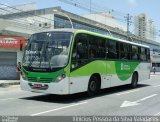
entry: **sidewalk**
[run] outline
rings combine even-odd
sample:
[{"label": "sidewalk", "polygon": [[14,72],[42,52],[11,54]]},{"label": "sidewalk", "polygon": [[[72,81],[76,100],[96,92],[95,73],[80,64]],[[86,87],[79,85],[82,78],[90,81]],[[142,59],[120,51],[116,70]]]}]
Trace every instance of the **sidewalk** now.
[{"label": "sidewalk", "polygon": [[20,80],[0,80],[0,87],[6,87],[10,85],[19,85],[20,84]]},{"label": "sidewalk", "polygon": [[155,74],[152,72],[151,71],[150,75],[160,75],[160,72],[155,72]]}]

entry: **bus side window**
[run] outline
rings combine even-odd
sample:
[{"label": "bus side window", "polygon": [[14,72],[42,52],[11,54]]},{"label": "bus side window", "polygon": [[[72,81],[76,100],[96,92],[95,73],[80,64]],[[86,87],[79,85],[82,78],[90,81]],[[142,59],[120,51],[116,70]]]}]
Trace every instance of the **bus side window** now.
[{"label": "bus side window", "polygon": [[140,60],[143,61],[147,61],[146,49],[142,47],[140,49]]},{"label": "bus side window", "polygon": [[120,44],[120,59],[123,60],[130,60],[130,45],[129,44],[121,43]]},{"label": "bus side window", "polygon": [[138,60],[138,46],[136,46],[132,45],[132,60]]},{"label": "bus side window", "polygon": [[150,62],[150,50],[148,49],[146,49],[147,61]]},{"label": "bus side window", "polygon": [[88,42],[87,35],[83,34],[79,34],[75,37],[74,44],[72,54],[72,64],[71,68],[73,69],[82,65],[86,63],[86,60],[88,60]]},{"label": "bus side window", "polygon": [[105,53],[105,40],[103,38],[99,37],[89,36],[89,59],[94,59],[92,58],[97,59],[105,59],[106,55],[105,57],[106,54]]},{"label": "bus side window", "polygon": [[117,52],[117,48],[116,41],[108,40],[107,43],[107,58],[110,59],[117,59],[118,57],[116,56],[118,56]]}]

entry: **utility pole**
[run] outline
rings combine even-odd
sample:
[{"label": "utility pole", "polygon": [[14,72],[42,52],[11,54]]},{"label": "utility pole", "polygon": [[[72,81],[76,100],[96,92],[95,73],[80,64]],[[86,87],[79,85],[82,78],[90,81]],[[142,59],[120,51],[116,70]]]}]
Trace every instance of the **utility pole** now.
[{"label": "utility pole", "polygon": [[132,22],[131,19],[132,19],[132,15],[131,17],[129,13],[128,12],[127,16],[125,16],[127,23],[127,35],[128,41],[130,36],[129,34],[130,34],[129,28]]}]

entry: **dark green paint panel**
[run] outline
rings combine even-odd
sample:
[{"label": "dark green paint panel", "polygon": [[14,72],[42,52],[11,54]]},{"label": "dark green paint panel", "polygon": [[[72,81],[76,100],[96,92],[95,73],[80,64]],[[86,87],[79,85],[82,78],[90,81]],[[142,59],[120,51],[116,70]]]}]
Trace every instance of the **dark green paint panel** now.
[{"label": "dark green paint panel", "polygon": [[22,72],[25,73],[26,79],[27,80],[31,82],[39,82],[44,83],[48,82],[46,83],[54,82],[58,76],[62,74],[64,71],[64,69],[62,69],[58,71],[49,73],[43,72],[31,72],[25,71],[23,68]]},{"label": "dark green paint panel", "polygon": [[86,65],[85,65],[78,69],[73,71],[70,73],[70,77],[87,76],[91,76],[89,75],[96,73],[102,74],[101,75],[106,73],[106,62],[104,61],[94,61],[90,63],[89,63]]},{"label": "dark green paint panel", "polygon": [[130,78],[133,73],[137,67],[140,63],[141,62],[129,62],[123,61],[125,62],[121,61],[102,61],[99,60],[91,62],[90,63],[78,69],[73,71],[72,73],[71,71],[70,77],[86,76],[90,76],[95,73],[99,73],[101,75],[107,75],[105,74],[113,75],[117,75],[120,80],[123,81],[124,81]]},{"label": "dark green paint panel", "polygon": [[119,61],[115,62],[116,71],[117,75],[120,80],[124,81],[130,78],[133,73],[138,65],[139,65],[139,62],[124,62]]}]

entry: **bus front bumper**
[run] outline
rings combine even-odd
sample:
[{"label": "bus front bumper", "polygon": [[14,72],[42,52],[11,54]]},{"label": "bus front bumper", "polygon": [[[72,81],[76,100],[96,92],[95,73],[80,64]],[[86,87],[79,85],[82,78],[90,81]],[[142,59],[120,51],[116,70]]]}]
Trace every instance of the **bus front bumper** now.
[{"label": "bus front bumper", "polygon": [[[66,77],[66,78],[58,82],[48,83],[44,83],[30,82],[26,80],[23,79],[21,75],[20,81],[20,85],[21,89],[25,91],[38,92],[42,93],[57,94],[62,95],[69,94],[69,78]],[[40,87],[41,85],[41,89]],[[35,87],[36,86],[38,87]]]}]

